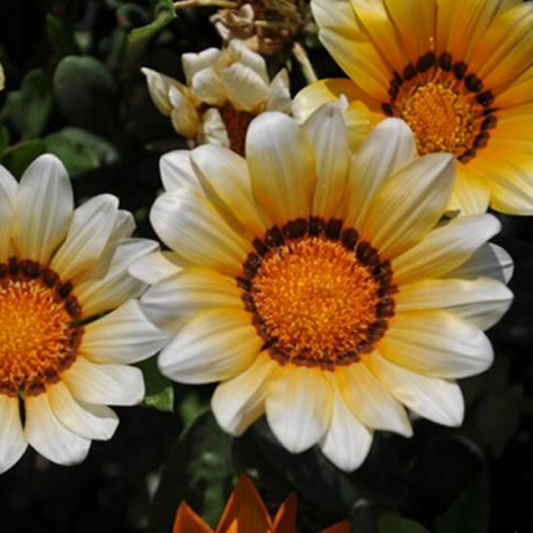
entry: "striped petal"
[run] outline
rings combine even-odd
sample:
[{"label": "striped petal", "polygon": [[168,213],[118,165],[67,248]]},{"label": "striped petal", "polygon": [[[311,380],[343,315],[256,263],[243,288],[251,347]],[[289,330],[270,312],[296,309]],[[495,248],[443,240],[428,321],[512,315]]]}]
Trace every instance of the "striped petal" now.
[{"label": "striped petal", "polygon": [[246,153],[255,197],[277,224],[281,226],[291,220],[309,217],[315,180],[315,166],[311,147],[304,133],[293,119],[281,113],[269,112],[261,115],[251,123],[246,140]]},{"label": "striped petal", "polygon": [[464,400],[460,389],[456,383],[428,377],[411,371],[390,362],[377,353],[373,353],[367,360],[367,365],[384,386],[402,403],[412,411],[425,418],[446,426],[456,427],[462,423],[464,415]]},{"label": "striped petal", "polygon": [[13,176],[2,166],[0,166],[0,228],[2,228],[0,235],[0,263],[6,263],[10,256],[11,250],[11,227],[14,221],[16,196],[18,188],[18,184]]},{"label": "striped petal", "polygon": [[72,432],[60,423],[53,411],[47,394],[41,394],[37,396],[28,396],[25,401],[26,422],[25,429],[25,436],[30,445],[44,457],[54,463],[67,466],[82,462],[86,458],[92,441],[81,437]]},{"label": "striped petal", "polygon": [[446,379],[469,377],[485,371],[491,366],[493,359],[493,350],[489,340],[479,328],[446,311],[421,311],[398,314],[391,324],[385,336],[378,345],[379,351],[389,360],[414,371],[428,376]]},{"label": "striped petal", "polygon": [[250,366],[261,349],[262,341],[251,324],[249,316],[245,311],[229,309],[216,309],[202,312],[185,325],[161,353],[158,360],[160,370],[166,376],[178,382],[196,384],[215,382],[232,378]]},{"label": "striped petal", "polygon": [[47,264],[53,252],[64,239],[67,234],[73,213],[73,194],[68,175],[62,163],[54,155],[46,154],[36,159],[25,172],[21,180],[18,193],[15,224],[13,232],[13,243],[19,257],[36,261],[42,264]]},{"label": "striped petal", "polygon": [[333,398],[331,385],[325,377],[322,371],[312,368],[296,367],[289,365],[281,370],[272,381],[268,391],[265,405],[268,422],[274,433],[283,446],[292,453],[300,453],[310,448],[319,442],[324,436],[330,423],[333,404]]},{"label": "striped petal", "polygon": [[0,395],[0,474],[4,473],[16,464],[26,451],[28,444],[22,426],[19,399],[18,397],[11,397],[4,395]]}]

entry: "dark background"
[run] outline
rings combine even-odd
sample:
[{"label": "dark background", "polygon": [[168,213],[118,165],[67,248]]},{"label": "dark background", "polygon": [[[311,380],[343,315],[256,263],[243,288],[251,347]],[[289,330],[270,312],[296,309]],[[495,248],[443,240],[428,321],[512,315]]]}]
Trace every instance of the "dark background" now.
[{"label": "dark background", "polygon": [[[264,422],[260,422],[240,439],[232,439],[219,430],[207,410],[212,388],[174,387],[158,376],[153,363],[144,365],[149,391],[148,405],[134,409],[118,409],[122,425],[109,443],[94,443],[88,459],[80,466],[65,468],[52,465],[30,450],[12,470],[0,477],[0,533],[168,532],[179,500],[187,499],[204,518],[214,524],[239,472],[252,474],[271,511],[294,489],[299,493],[299,525],[301,533],[311,533],[351,515],[356,533],[421,533],[427,530],[437,533],[528,533],[533,531],[533,456],[532,437],[533,405],[533,222],[526,218],[501,217],[505,229],[497,239],[515,257],[516,271],[511,285],[517,297],[514,306],[505,319],[489,333],[496,350],[496,363],[489,372],[461,383],[467,399],[467,419],[460,429],[447,429],[422,420],[415,422],[415,436],[409,440],[389,434],[378,434],[366,465],[352,475],[342,474],[315,451],[291,457],[274,440]],[[151,104],[139,66],[146,65],[183,80],[180,54],[220,45],[219,37],[207,20],[212,10],[189,10],[172,21],[168,0],[141,1],[101,0],[0,0],[0,59],[6,71],[6,90],[0,93],[0,162],[18,177],[34,157],[49,150],[60,156],[73,177],[78,200],[107,191],[120,197],[122,207],[135,212],[140,234],[153,237],[147,221],[148,210],[159,189],[158,160],[162,152],[187,146]],[[298,36],[307,48],[320,78],[341,74],[308,28]],[[288,61],[294,92],[304,85],[299,67]],[[268,60],[274,73],[287,58],[278,57]],[[392,514],[416,521],[419,525],[392,518],[378,518]]]}]

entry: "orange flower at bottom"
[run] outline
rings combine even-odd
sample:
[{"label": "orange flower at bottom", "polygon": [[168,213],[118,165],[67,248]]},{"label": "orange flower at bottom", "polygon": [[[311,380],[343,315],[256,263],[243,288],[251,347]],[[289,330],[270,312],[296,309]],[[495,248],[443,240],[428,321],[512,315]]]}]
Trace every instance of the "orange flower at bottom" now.
[{"label": "orange flower at bottom", "polygon": [[[260,496],[251,481],[246,477],[241,477],[227,503],[215,533],[296,533],[296,514],[297,498],[292,493],[281,506],[273,520]],[[214,533],[212,529],[189,507],[187,503],[182,502],[178,510],[174,526],[173,533]],[[349,522],[345,521],[328,528],[320,533],[348,533],[350,529]]]}]

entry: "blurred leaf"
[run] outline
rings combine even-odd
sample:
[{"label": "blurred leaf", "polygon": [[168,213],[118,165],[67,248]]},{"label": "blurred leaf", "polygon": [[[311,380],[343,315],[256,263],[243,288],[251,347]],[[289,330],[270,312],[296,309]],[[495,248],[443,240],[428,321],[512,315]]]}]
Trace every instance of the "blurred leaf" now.
[{"label": "blurred leaf", "polygon": [[138,364],[143,373],[146,387],[146,393],[142,405],[146,407],[151,407],[163,412],[174,412],[174,390],[171,382],[158,371],[156,356],[149,359]]},{"label": "blurred leaf", "polygon": [[520,426],[520,419],[519,406],[516,398],[509,391],[496,391],[491,394],[485,396],[476,407],[474,414],[476,424],[478,432],[483,443],[488,446],[492,454],[496,457],[500,457]]},{"label": "blurred leaf", "polygon": [[410,471],[409,480],[409,489],[407,502],[407,513],[425,522],[429,522],[435,515],[445,511],[481,472],[484,468],[484,458],[480,450],[473,442],[466,439],[454,436],[442,436],[432,439],[419,453],[417,459]]},{"label": "blurred leaf", "polygon": [[129,29],[135,28],[147,24],[149,19],[149,15],[147,11],[139,5],[131,3],[127,3],[118,7],[116,14],[119,25]]},{"label": "blurred leaf", "polygon": [[123,66],[123,70],[127,72],[135,68],[138,64],[142,55],[153,37],[162,29],[175,19],[177,15],[172,0],[155,0],[153,3],[153,9],[154,17],[151,23],[141,27],[133,29],[129,34],[126,49]]},{"label": "blurred leaf", "polygon": [[52,50],[55,55],[56,60],[69,55],[75,55],[80,53],[80,51],[72,36],[67,29],[63,21],[56,17],[48,13],[46,19],[46,24],[48,39]]},{"label": "blurred leaf", "polygon": [[114,146],[104,139],[82,129],[71,127],[67,127],[60,131],[49,135],[43,140],[47,151],[57,155],[65,165],[71,177],[75,177],[96,169],[113,164],[118,160],[118,154]]},{"label": "blurred leaf", "polygon": [[20,178],[25,170],[34,159],[40,155],[46,152],[46,148],[44,144],[41,140],[31,140],[9,148],[5,151],[0,161],[2,165],[6,167],[15,177]]},{"label": "blurred leaf", "polygon": [[179,409],[180,414],[183,421],[184,425],[188,426],[199,416],[201,412],[206,411],[209,407],[209,403],[206,403],[195,390],[189,390],[184,396],[180,396]]},{"label": "blurred leaf", "polygon": [[10,139],[9,131],[4,125],[0,125],[0,157],[3,155],[9,145]]},{"label": "blurred leaf", "polygon": [[452,505],[446,512],[437,519],[436,526],[436,533],[486,533],[489,529],[489,493],[488,478],[486,474],[481,474]]},{"label": "blurred leaf", "polygon": [[379,533],[429,533],[428,530],[421,525],[413,521],[396,516],[387,515],[379,518]]},{"label": "blurred leaf", "polygon": [[51,112],[53,104],[53,97],[49,83],[41,69],[31,70],[24,78],[20,90],[9,93],[2,113],[2,119],[7,120],[20,135],[22,140],[29,140],[40,136],[45,128]]},{"label": "blurred leaf", "polygon": [[84,56],[68,56],[61,60],[54,75],[54,92],[59,106],[66,119],[72,124],[97,133],[104,134],[112,132],[114,128],[116,113],[117,87],[113,78],[104,65],[98,60],[92,57]]},{"label": "blurred leaf", "polygon": [[351,474],[343,472],[334,466],[316,447],[306,452],[295,455],[285,450],[272,433],[265,419],[261,419],[252,428],[258,449],[268,459],[272,468],[276,468],[298,491],[304,497],[312,501],[319,507],[332,513],[347,516],[355,502],[365,499],[377,502],[389,508],[396,508],[403,496],[405,481],[402,471],[389,438],[384,435],[377,435],[374,440],[370,454],[361,468]]},{"label": "blurred leaf", "polygon": [[231,437],[221,430],[211,413],[207,412],[200,415],[188,429],[186,429],[170,453],[163,467],[160,484],[152,503],[149,520],[148,533],[168,533],[171,529],[176,510],[181,501],[185,501],[211,525],[216,524],[224,508],[227,496],[231,487],[232,473],[230,462],[230,449]]}]

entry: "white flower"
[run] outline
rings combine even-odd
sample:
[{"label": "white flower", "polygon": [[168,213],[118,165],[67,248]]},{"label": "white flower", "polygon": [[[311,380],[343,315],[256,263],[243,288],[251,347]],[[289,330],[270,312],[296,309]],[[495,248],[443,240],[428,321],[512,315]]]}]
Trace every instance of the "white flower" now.
[{"label": "white flower", "polygon": [[[130,238],[135,227],[132,214],[119,209],[117,197],[105,194],[91,199],[74,210],[72,189],[66,170],[58,159],[51,155],[40,156],[27,170],[18,184],[5,168],[0,167],[0,473],[12,467],[23,454],[29,444],[47,459],[59,464],[69,465],[82,461],[87,454],[92,440],[109,440],[118,426],[118,417],[107,405],[136,405],[145,396],[142,371],[129,365],[153,355],[160,347],[166,336],[146,320],[135,298],[145,290],[146,285],[130,276],[127,269],[135,261],[157,250],[157,244],[149,240]],[[25,423],[21,420],[20,403],[24,405]]]},{"label": "white flower", "polygon": [[404,122],[392,118],[379,123],[353,155],[340,106],[330,103],[311,115],[302,127],[281,113],[265,113],[251,124],[247,139],[246,159],[217,145],[169,153],[162,158],[161,171],[166,192],[152,206],[151,220],[156,232],[173,252],[154,255],[134,265],[132,273],[153,284],[141,300],[143,310],[156,325],[174,336],[158,357],[161,371],[175,381],[192,384],[220,382],[211,404],[220,426],[238,436],[263,413],[280,442],[294,454],[318,444],[330,460],[345,471],[356,469],[367,456],[374,430],[388,430],[410,437],[412,427],[403,405],[422,417],[453,427],[462,423],[464,411],[463,395],[455,380],[485,371],[493,361],[493,349],[484,332],[507,311],[513,296],[506,286],[513,263],[504,251],[485,243],[501,228],[498,220],[489,215],[468,216],[439,225],[454,186],[454,159],[449,153],[417,156],[414,136]]},{"label": "white flower", "polygon": [[172,123],[177,132],[199,144],[211,143],[226,147],[242,154],[247,130],[252,118],[265,111],[273,110],[289,113],[291,105],[288,75],[285,70],[280,71],[272,81],[269,77],[265,61],[262,57],[249,49],[242,41],[232,40],[227,48],[222,50],[212,48],[205,50],[198,54],[190,53],[184,54],[182,59],[187,85],[147,68],[141,69],[147,79],[148,87],[153,101],[160,112],[171,117]]}]

